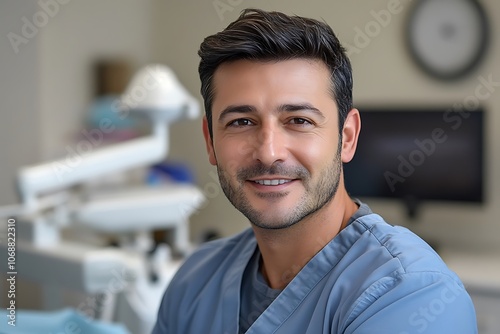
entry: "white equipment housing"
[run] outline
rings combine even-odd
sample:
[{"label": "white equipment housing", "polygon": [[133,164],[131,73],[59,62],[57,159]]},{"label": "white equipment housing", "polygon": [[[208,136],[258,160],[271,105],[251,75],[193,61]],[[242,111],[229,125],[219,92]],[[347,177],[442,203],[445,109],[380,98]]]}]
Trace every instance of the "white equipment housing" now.
[{"label": "white equipment housing", "polygon": [[[180,119],[193,119],[199,115],[199,104],[183,87],[169,68],[162,65],[151,65],[138,72],[117,104],[117,111],[141,113],[151,121],[152,130],[150,135],[99,149],[81,156],[78,162],[63,173],[58,173],[58,166],[68,166],[64,159],[21,168],[18,177],[18,184],[22,205],[0,208],[0,216],[17,218],[17,271],[19,276],[42,285],[46,310],[61,307],[58,297],[61,288],[107,296],[104,307],[99,309],[99,319],[123,323],[133,333],[149,333],[152,329],[163,292],[181,262],[172,260],[168,245],[161,245],[152,251],[151,231],[159,229],[173,229],[173,250],[185,254],[190,251],[188,219],[202,204],[204,196],[196,186],[188,184],[167,184],[156,187],[131,187],[115,192],[96,192],[83,199],[73,187],[110,174],[159,163],[167,156],[169,146],[168,125]],[[73,226],[83,226],[97,233],[118,235],[121,241],[119,247],[108,247],[62,240],[61,229]]]}]

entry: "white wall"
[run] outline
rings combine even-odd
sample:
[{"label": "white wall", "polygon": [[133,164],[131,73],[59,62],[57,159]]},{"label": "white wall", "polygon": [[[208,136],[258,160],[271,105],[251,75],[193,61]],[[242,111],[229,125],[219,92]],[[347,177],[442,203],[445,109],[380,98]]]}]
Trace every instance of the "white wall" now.
[{"label": "white wall", "polygon": [[39,86],[41,90],[41,133],[42,157],[46,159],[59,157],[67,154],[65,147],[68,143],[72,142],[82,129],[82,122],[92,97],[94,84],[93,67],[94,61],[100,58],[122,58],[128,60],[132,65],[137,67],[148,63],[151,57],[151,1],[121,0],[100,0],[72,1],[60,7],[59,13],[45,26],[40,35],[40,51],[39,64],[41,73]]},{"label": "white wall", "polygon": [[[154,1],[154,58],[171,66],[178,74],[183,83],[193,92],[199,95],[198,61],[197,50],[204,37],[221,30],[237,17],[244,7],[255,7],[277,10],[317,18],[322,18],[330,24],[344,43],[353,44],[357,28],[364,29],[367,23],[374,20],[371,11],[387,9],[390,0],[358,1],[314,1],[292,0],[287,1],[241,0],[226,0],[201,2],[187,1],[158,1]],[[499,38],[500,34],[500,2],[493,0],[480,1],[486,8],[492,27],[492,44],[486,60],[471,76],[456,83],[444,84],[427,77],[412,62],[404,46],[403,27],[412,0],[401,0],[402,12],[392,16],[390,24],[380,30],[380,34],[372,38],[369,45],[351,56],[354,70],[354,89],[355,103],[361,105],[369,103],[416,105],[426,104],[450,107],[473,93],[478,83],[477,76],[492,76],[494,81],[500,81],[500,68],[498,61],[500,54]],[[494,130],[500,126],[500,89],[483,103],[488,113],[487,134],[487,203],[483,206],[432,204],[424,204],[418,224],[411,224],[407,221],[403,207],[398,203],[369,202],[373,209],[383,214],[391,223],[407,225],[426,238],[437,241],[443,246],[477,249],[482,248],[500,247],[500,224],[498,220],[500,213],[500,133]],[[181,124],[173,130],[172,158],[188,161],[195,169],[199,183],[209,198],[209,204],[192,218],[192,230],[195,237],[208,228],[218,228],[225,236],[234,233],[248,226],[246,219],[235,210],[216,187],[214,170],[208,163],[201,133],[201,121]]]},{"label": "white wall", "polygon": [[[15,173],[18,166],[38,161],[40,148],[38,141],[40,129],[39,114],[39,88],[38,84],[39,72],[37,64],[38,56],[38,42],[35,38],[18,46],[18,39],[10,33],[20,35],[23,23],[20,19],[24,16],[29,16],[36,11],[36,5],[32,2],[22,2],[12,6],[13,2],[2,1],[0,5],[0,105],[0,204],[11,204],[17,202],[17,196],[14,190],[14,183]],[[9,36],[15,41],[12,45]]]}]

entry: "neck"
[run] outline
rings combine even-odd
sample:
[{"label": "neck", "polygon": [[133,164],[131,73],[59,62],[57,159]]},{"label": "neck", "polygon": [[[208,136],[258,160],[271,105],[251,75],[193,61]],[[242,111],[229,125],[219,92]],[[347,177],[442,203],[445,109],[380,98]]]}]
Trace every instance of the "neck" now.
[{"label": "neck", "polygon": [[262,273],[271,288],[278,289],[283,289],[298,273],[307,263],[316,254],[346,226],[350,218],[358,208],[345,191],[339,190],[332,201],[312,215],[286,229],[272,230],[253,227],[262,257]]}]

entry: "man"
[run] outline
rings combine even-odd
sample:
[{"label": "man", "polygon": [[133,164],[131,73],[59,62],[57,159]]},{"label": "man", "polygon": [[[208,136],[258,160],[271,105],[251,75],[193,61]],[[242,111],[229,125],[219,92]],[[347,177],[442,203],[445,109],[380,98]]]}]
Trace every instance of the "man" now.
[{"label": "man", "polygon": [[311,19],[258,10],[245,10],[239,18],[220,33],[207,37],[201,45],[199,70],[206,113],[202,124],[210,163],[216,166],[222,188],[229,201],[249,219],[252,227],[235,236],[207,243],[188,258],[167,289],[159,313],[154,333],[215,333],[219,334],[254,333],[357,333],[434,333],[477,333],[473,304],[458,277],[448,269],[435,252],[419,238],[404,228],[391,226],[362,203],[351,199],[344,186],[342,168],[354,155],[361,126],[359,112],[352,107],[352,77],[350,63],[329,25]]}]

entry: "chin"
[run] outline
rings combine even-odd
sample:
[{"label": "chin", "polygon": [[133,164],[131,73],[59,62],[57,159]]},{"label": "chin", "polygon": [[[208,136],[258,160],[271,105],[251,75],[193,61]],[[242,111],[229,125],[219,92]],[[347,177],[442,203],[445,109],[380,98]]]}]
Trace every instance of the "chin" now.
[{"label": "chin", "polygon": [[292,217],[287,217],[286,215],[280,216],[273,215],[272,217],[262,217],[264,216],[256,217],[249,217],[249,219],[252,224],[253,225],[263,229],[272,230],[276,230],[285,229],[290,227],[296,224],[298,222]]}]

